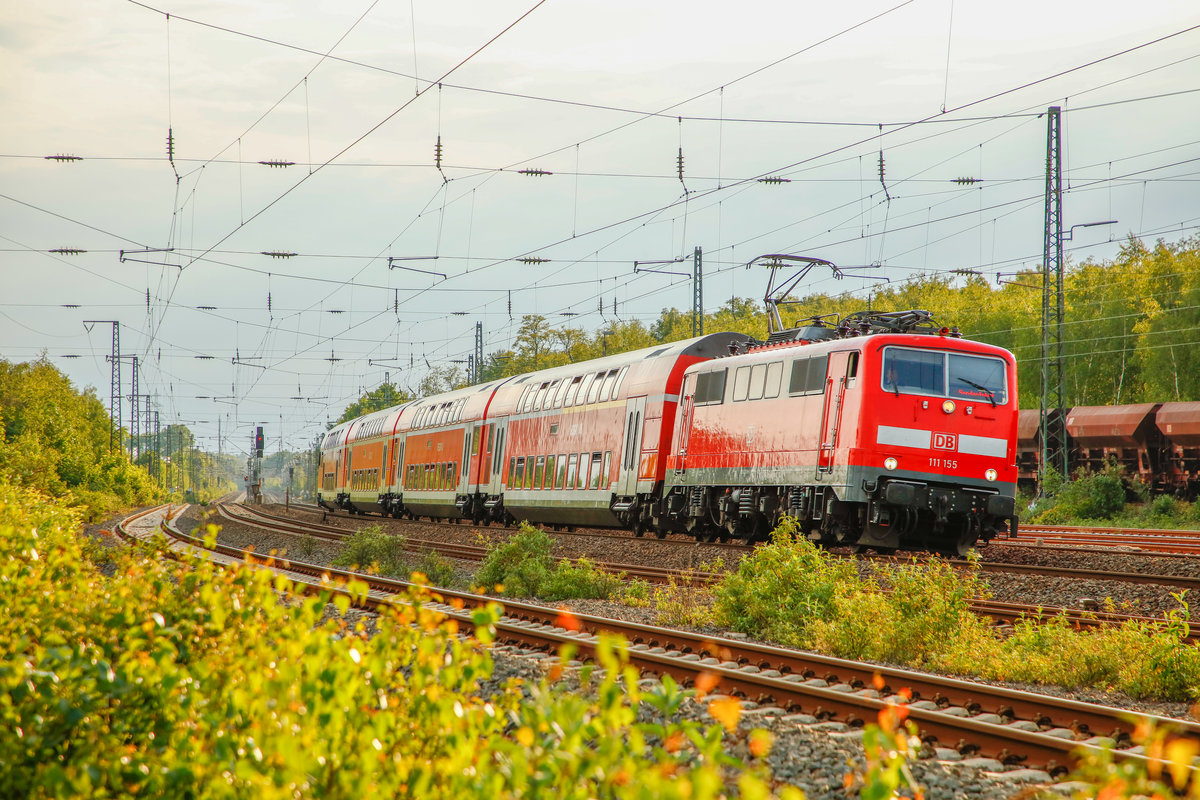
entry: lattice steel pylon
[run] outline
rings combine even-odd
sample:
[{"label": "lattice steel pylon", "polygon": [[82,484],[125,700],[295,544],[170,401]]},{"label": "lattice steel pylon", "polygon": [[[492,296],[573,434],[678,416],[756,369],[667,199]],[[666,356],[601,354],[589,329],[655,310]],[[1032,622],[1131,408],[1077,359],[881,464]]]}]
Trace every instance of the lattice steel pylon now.
[{"label": "lattice steel pylon", "polygon": [[1060,106],[1048,107],[1043,265],[1041,364],[1042,389],[1040,406],[1041,448],[1038,479],[1039,493],[1043,492],[1047,470],[1052,467],[1060,472],[1064,478],[1069,476],[1064,410],[1063,349],[1064,297],[1061,171],[1061,127]]},{"label": "lattice steel pylon", "polygon": [[140,432],[140,423],[139,406],[140,396],[138,392],[138,358],[135,354],[132,359],[131,393],[130,397],[131,405],[131,436],[129,452],[131,464],[136,463],[135,449]]},{"label": "lattice steel pylon", "polygon": [[475,327],[475,336],[473,360],[470,379],[472,384],[478,383],[480,379],[480,374],[483,364],[483,331],[482,322],[476,322]]},{"label": "lattice steel pylon", "polygon": [[119,322],[111,320],[85,320],[83,324],[88,332],[94,324],[111,324],[113,328],[112,353],[105,358],[112,364],[110,391],[110,437],[109,452],[122,449],[121,435],[122,423],[121,400],[122,400],[120,367]]},{"label": "lattice steel pylon", "polygon": [[702,336],[704,332],[703,303],[702,250],[699,246],[694,249],[693,276],[693,300],[692,323],[692,337]]}]

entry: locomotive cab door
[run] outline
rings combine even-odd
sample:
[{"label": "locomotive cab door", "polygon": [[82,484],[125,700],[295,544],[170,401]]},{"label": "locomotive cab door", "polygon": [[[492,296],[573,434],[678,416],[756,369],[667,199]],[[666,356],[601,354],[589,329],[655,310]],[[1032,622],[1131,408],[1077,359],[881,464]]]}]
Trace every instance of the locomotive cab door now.
[{"label": "locomotive cab door", "polygon": [[847,383],[846,377],[848,352],[830,353],[826,379],[818,457],[817,462],[817,474],[818,480],[822,474],[832,472],[835,452],[838,444],[842,411]]},{"label": "locomotive cab door", "polygon": [[625,423],[625,433],[620,470],[617,488],[617,494],[621,496],[632,496],[636,494],[643,433],[646,397],[627,399]]},{"label": "locomotive cab door", "polygon": [[682,475],[686,468],[685,464],[692,419],[696,381],[695,375],[686,375],[681,388],[681,396],[677,418],[677,428],[675,461],[674,470],[677,476]]}]

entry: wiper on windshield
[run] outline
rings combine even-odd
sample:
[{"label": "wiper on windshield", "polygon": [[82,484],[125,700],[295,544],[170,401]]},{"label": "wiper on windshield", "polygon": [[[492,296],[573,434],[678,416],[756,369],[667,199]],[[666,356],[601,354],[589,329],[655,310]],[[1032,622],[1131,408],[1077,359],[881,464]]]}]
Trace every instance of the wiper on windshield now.
[{"label": "wiper on windshield", "polygon": [[984,386],[965,378],[958,378],[957,380],[980,390],[985,393],[992,407],[995,408],[997,405],[994,398],[995,398],[994,392]]}]

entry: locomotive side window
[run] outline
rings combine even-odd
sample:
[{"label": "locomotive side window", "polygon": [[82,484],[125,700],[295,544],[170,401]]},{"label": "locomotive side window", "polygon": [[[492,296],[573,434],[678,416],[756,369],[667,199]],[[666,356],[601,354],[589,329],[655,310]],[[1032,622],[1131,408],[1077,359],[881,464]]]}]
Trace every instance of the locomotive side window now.
[{"label": "locomotive side window", "polygon": [[778,361],[766,364],[763,398],[777,398],[780,390],[783,361]]},{"label": "locomotive side window", "polygon": [[731,400],[736,402],[746,400],[749,386],[750,369],[749,365],[736,368],[734,375],[734,380]]},{"label": "locomotive side window", "polygon": [[960,397],[975,400],[986,400],[995,405],[1004,405],[1007,401],[1007,386],[1005,364],[1001,359],[953,354],[949,354],[948,391],[950,397]]},{"label": "locomotive side window", "polygon": [[789,385],[789,394],[793,395],[806,394],[818,394],[824,392],[826,372],[828,363],[828,355],[824,355],[817,357],[797,359],[793,361]]},{"label": "locomotive side window", "polygon": [[702,373],[697,376],[694,404],[698,405],[717,404],[723,402],[726,382],[727,370],[722,369],[714,371]]},{"label": "locomotive side window", "polygon": [[747,399],[752,400],[762,399],[764,391],[767,368],[767,364],[758,364],[752,366],[750,374],[749,386]]}]

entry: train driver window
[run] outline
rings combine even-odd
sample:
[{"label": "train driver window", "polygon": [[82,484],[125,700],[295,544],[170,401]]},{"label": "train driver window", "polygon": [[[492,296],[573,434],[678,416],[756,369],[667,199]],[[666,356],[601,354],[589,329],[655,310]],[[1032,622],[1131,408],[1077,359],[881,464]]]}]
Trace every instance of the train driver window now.
[{"label": "train driver window", "polygon": [[763,398],[775,398],[779,396],[783,363],[781,360],[766,365],[766,370]]},{"label": "train driver window", "polygon": [[884,349],[882,377],[882,388],[897,395],[902,392],[916,394],[945,395],[945,354],[941,352],[925,351],[890,347]]},{"label": "train driver window", "polygon": [[950,397],[987,401],[994,405],[1004,405],[1007,400],[1006,364],[998,358],[950,354],[948,374],[949,381],[948,392]]}]

